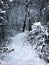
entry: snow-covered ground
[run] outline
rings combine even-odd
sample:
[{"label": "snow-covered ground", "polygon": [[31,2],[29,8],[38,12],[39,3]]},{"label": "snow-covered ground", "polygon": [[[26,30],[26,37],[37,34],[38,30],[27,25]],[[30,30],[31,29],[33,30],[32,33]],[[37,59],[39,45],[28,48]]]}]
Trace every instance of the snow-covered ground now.
[{"label": "snow-covered ground", "polygon": [[29,42],[27,42],[25,38],[26,36],[26,32],[24,33],[20,33],[16,35],[16,36],[12,38],[13,40],[13,41],[9,46],[9,48],[13,48],[15,50],[9,53],[7,53],[6,57],[2,60],[0,60],[0,65],[49,65],[49,64],[44,61],[45,60],[39,59],[34,50],[34,49]]}]

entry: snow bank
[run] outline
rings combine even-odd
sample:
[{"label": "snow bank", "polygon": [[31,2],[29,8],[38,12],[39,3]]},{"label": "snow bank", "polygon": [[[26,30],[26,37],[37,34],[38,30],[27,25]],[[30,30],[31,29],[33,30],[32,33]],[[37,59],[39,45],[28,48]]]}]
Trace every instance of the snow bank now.
[{"label": "snow bank", "polygon": [[49,41],[49,34],[47,28],[46,28],[43,26],[42,26],[40,22],[35,22],[32,27],[32,31],[29,32],[31,33],[29,33],[27,38],[29,42],[30,42],[33,47],[34,45],[34,48],[36,51],[39,57],[43,59],[47,62],[49,62],[49,46],[48,48],[49,44],[48,45]]}]

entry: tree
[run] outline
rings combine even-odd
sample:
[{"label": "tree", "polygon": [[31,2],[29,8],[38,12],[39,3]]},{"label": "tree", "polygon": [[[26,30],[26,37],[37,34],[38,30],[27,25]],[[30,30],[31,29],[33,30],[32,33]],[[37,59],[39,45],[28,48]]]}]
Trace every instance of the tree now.
[{"label": "tree", "polygon": [[5,38],[7,33],[7,29],[8,25],[7,26],[8,22],[8,13],[9,5],[9,1],[7,0],[0,0],[0,42],[1,40],[5,42]]},{"label": "tree", "polygon": [[30,15],[30,10],[29,5],[32,4],[32,0],[26,0],[24,6],[25,4],[25,10],[26,14],[25,12],[25,18],[23,27],[23,31],[24,33],[26,22],[27,17],[29,20],[28,19],[29,23],[29,32],[31,30],[31,26]]},{"label": "tree", "polygon": [[40,3],[40,19],[41,21],[43,17],[42,16],[42,11],[48,2],[48,0],[41,0],[39,1]]},{"label": "tree", "polygon": [[23,26],[23,33],[25,31],[25,27],[26,23],[27,13],[28,5],[27,4],[28,0],[26,0],[25,3],[25,10],[26,14],[25,12],[25,18]]}]

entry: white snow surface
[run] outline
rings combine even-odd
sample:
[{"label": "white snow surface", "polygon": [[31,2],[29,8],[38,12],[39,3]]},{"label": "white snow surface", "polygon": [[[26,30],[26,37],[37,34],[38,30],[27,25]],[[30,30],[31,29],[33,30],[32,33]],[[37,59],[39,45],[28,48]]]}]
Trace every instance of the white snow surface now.
[{"label": "white snow surface", "polygon": [[35,52],[34,47],[32,47],[30,43],[26,41],[25,36],[26,38],[27,34],[26,32],[24,33],[20,33],[15,36],[11,39],[13,39],[13,41],[9,46],[10,48],[14,48],[14,51],[13,51],[9,53],[7,53],[7,57],[4,58],[4,60],[0,60],[0,65],[49,65],[48,63],[47,63],[43,60],[39,58],[38,57],[36,53]]}]

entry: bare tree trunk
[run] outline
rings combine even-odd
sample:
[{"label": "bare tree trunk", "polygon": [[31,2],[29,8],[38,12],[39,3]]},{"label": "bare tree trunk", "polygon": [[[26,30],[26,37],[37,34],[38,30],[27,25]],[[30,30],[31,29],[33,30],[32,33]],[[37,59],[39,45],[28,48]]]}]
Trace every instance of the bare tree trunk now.
[{"label": "bare tree trunk", "polygon": [[31,31],[31,26],[30,15],[29,11],[28,10],[28,14],[29,22],[29,31]]},{"label": "bare tree trunk", "polygon": [[[29,4],[29,2],[30,1],[26,0],[25,5],[26,9],[25,10],[26,14],[25,15],[25,20],[23,26],[23,33],[25,30],[26,22],[27,14],[29,19],[30,15],[30,14],[28,10]],[[31,29],[31,23],[30,18],[28,22],[29,22],[29,32]]]},{"label": "bare tree trunk", "polygon": [[31,22],[29,18],[29,31],[31,31]]},{"label": "bare tree trunk", "polygon": [[25,25],[26,21],[24,21],[23,28],[23,33],[25,30]]},{"label": "bare tree trunk", "polygon": [[26,23],[27,11],[28,7],[26,3],[29,1],[27,0],[26,0],[25,5],[25,10],[26,14],[25,12],[25,18],[23,26],[23,33],[25,30]]}]

